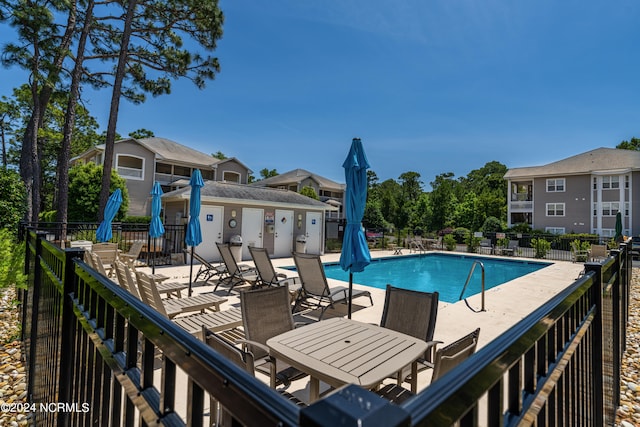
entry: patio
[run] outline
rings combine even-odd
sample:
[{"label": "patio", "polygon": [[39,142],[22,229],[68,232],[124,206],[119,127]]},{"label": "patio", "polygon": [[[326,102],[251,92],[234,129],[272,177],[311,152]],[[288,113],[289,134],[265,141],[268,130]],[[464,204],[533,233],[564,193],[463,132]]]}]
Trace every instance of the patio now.
[{"label": "patio", "polygon": [[[470,332],[477,327],[481,328],[478,346],[479,350],[569,285],[574,282],[584,267],[580,264],[565,262],[557,262],[548,267],[486,291],[486,311],[475,313],[469,309],[463,301],[453,304],[440,301],[434,339],[440,341],[445,345]],[[384,304],[385,290],[366,287],[371,292],[374,302],[372,307],[368,307],[368,301],[354,301],[352,319],[366,323],[379,324]],[[156,273],[161,273],[173,280],[189,282],[189,265],[156,267]],[[309,377],[292,382],[287,391],[306,403],[309,399]],[[222,310],[240,307],[237,289],[243,288],[236,288],[229,296],[226,289],[220,289],[215,293],[229,299],[221,305]],[[295,272],[277,267],[293,266],[292,258],[272,259],[277,271],[295,277]],[[346,317],[346,305],[340,303],[334,310],[328,309],[323,318]],[[430,369],[418,374],[418,391],[422,390],[430,384]],[[196,283],[193,288],[195,293],[213,292],[214,285],[210,284]],[[314,312],[293,316],[297,322],[315,322]],[[321,257],[324,262],[338,262],[340,254],[328,254]],[[394,256],[392,251],[373,251],[372,258]],[[480,294],[467,299],[473,308],[480,308]],[[256,376],[267,385],[270,379],[257,371]],[[330,285],[336,286],[349,284],[329,278]],[[321,393],[327,391],[328,387],[321,383]],[[355,283],[353,288],[365,288]],[[159,374],[156,380],[158,385],[160,380]],[[242,262],[251,265],[250,261]]]}]

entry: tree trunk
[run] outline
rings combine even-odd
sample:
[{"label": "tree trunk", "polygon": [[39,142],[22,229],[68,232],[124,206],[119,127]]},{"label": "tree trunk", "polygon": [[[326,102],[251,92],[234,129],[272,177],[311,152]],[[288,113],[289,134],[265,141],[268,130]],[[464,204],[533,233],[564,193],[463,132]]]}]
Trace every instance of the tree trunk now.
[{"label": "tree trunk", "polygon": [[103,172],[99,203],[98,221],[102,221],[104,217],[104,210],[109,196],[114,147],[119,106],[122,88],[122,84],[126,73],[126,65],[128,57],[128,51],[132,28],[132,24],[135,11],[137,7],[137,0],[130,0],[128,4],[124,25],[116,73],[115,75],[106,136]]},{"label": "tree trunk", "polygon": [[[41,90],[38,83],[40,74],[39,65],[40,54],[39,49],[39,40],[35,39],[33,43],[34,51],[33,57],[31,90],[33,103],[33,111],[24,133],[21,150],[20,165],[20,174],[26,188],[27,210],[24,221],[37,223],[40,210],[40,202],[41,198],[40,191],[40,159],[38,153],[38,131],[41,126],[43,117],[43,111],[49,103],[53,88],[50,84],[45,84]],[[64,35],[61,40],[61,45],[46,81],[53,81],[60,72],[69,47],[73,39],[75,20],[75,3],[73,1]]]},{"label": "tree trunk", "polygon": [[71,145],[76,116],[76,109],[78,102],[81,77],[87,40],[91,26],[94,6],[94,1],[90,0],[87,4],[82,33],[79,40],[74,68],[72,74],[72,79],[69,93],[69,97],[63,130],[63,139],[57,162],[57,189],[58,193],[57,204],[57,222],[61,224],[61,231],[60,240],[66,240],[68,209],[69,169],[69,164],[71,152]]}]

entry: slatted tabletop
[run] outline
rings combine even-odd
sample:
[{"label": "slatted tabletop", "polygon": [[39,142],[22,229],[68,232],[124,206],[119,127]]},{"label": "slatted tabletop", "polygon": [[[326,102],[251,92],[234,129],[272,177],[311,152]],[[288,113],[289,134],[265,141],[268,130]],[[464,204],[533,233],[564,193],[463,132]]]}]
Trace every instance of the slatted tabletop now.
[{"label": "slatted tabletop", "polygon": [[274,356],[311,375],[310,394],[310,401],[317,400],[319,393],[319,380],[335,387],[351,383],[367,388],[372,388],[407,365],[413,364],[415,369],[415,361],[428,349],[425,341],[388,329],[343,318],[334,318],[304,326],[269,339],[267,343]]},{"label": "slatted tabletop", "polygon": [[204,325],[213,332],[219,332],[235,328],[243,325],[241,310],[238,308],[231,308],[231,309],[209,313],[196,314],[181,318],[175,318],[174,322],[179,326],[186,330],[191,334],[197,334],[201,332]]}]

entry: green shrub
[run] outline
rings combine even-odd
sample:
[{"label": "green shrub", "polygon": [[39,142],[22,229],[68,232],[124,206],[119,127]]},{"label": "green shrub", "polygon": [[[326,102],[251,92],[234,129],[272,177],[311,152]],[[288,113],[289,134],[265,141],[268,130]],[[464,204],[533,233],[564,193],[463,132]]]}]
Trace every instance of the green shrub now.
[{"label": "green shrub", "polygon": [[529,234],[533,231],[532,230],[531,226],[525,223],[520,223],[513,225],[509,231],[513,233]]},{"label": "green shrub", "polygon": [[487,217],[482,226],[480,230],[484,233],[493,232],[499,232],[503,230],[503,225],[501,220],[495,217],[491,216]]},{"label": "green shrub", "polygon": [[152,221],[150,216],[127,216],[121,221],[124,223],[146,224],[148,224]]},{"label": "green shrub", "polygon": [[469,229],[462,227],[458,227],[454,229],[452,234],[453,234],[455,238],[457,243],[465,243],[466,241],[467,235],[470,233]]},{"label": "green shrub", "polygon": [[26,195],[26,190],[18,172],[8,169],[0,168],[0,227],[7,228],[15,235],[17,235],[18,225],[23,218],[27,210]]},{"label": "green shrub", "polygon": [[496,246],[500,247],[504,247],[504,248],[508,247],[509,243],[509,239],[507,238],[501,238],[496,241]]},{"label": "green shrub", "polygon": [[443,241],[445,246],[448,251],[452,251],[455,250],[457,242],[453,234],[447,234],[443,237]]},{"label": "green shrub", "polygon": [[22,288],[26,288],[26,276],[24,273],[24,260],[25,246],[24,242],[18,243],[11,232],[7,229],[0,229],[0,288],[6,288],[13,285]]},{"label": "green shrub", "polygon": [[326,241],[326,251],[329,252],[340,252],[342,247],[342,240],[338,239],[334,239],[328,238]]},{"label": "green shrub", "polygon": [[39,213],[39,218],[41,222],[54,222],[56,221],[56,217],[57,211],[55,210],[50,210],[52,211],[47,211]]},{"label": "green shrub", "polygon": [[531,246],[534,250],[535,254],[534,255],[535,258],[545,258],[548,252],[551,248],[551,243],[546,240],[542,238],[535,238],[531,240]]},{"label": "green shrub", "polygon": [[469,232],[467,236],[466,242],[467,246],[467,251],[470,253],[475,253],[480,245],[481,238],[477,237],[474,236],[474,233],[470,232]]}]

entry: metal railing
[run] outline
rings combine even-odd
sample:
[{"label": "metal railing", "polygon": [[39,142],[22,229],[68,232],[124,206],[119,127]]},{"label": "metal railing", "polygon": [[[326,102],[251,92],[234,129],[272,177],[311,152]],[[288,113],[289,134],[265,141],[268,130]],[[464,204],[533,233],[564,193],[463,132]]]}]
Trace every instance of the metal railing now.
[{"label": "metal railing", "polygon": [[[463,300],[464,294],[471,279],[476,267],[476,265],[480,265],[481,269],[481,307],[480,311],[486,311],[485,308],[485,269],[484,264],[480,261],[474,261],[471,267],[467,278],[460,294],[459,301]],[[465,303],[471,308],[467,302],[465,298]],[[471,309],[475,312],[476,310]]]},{"label": "metal railing", "polygon": [[[28,232],[24,266],[29,276],[28,290],[21,295],[24,349],[27,368],[29,402],[39,408],[33,415],[34,425],[68,426],[97,425],[204,425],[207,421],[205,398],[207,394],[218,400],[243,425],[317,426],[350,425],[450,425],[460,420],[461,425],[587,425],[613,425],[619,398],[620,363],[625,344],[628,298],[631,270],[626,244],[601,263],[585,263],[586,273],[544,305],[427,388],[400,405],[395,405],[355,385],[346,386],[305,408],[297,407],[261,382],[246,373],[82,262],[80,249],[62,249],[46,240],[44,233]],[[47,404],[63,404],[62,410],[46,411]]]}]

